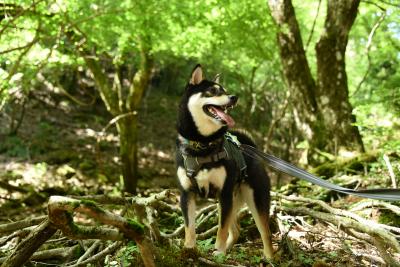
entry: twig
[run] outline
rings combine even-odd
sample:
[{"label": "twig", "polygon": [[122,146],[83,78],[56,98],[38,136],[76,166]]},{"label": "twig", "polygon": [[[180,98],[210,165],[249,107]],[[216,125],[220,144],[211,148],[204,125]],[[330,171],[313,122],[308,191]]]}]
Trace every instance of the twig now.
[{"label": "twig", "polygon": [[147,206],[145,209],[146,213],[147,225],[150,230],[151,236],[153,241],[157,242],[160,240],[161,236],[159,228],[157,223],[153,216],[154,212],[154,210],[151,206]]},{"label": "twig", "polygon": [[18,7],[18,11],[20,12],[13,16],[13,18],[3,25],[3,26],[0,30],[0,38],[2,35],[9,26],[11,24],[20,17],[26,12],[33,10],[35,10],[36,6],[37,5],[41,2],[43,2],[46,0],[40,0],[38,1],[33,1],[31,5],[25,9],[20,7],[21,6],[15,6]]},{"label": "twig", "polygon": [[86,250],[84,254],[78,259],[77,264],[79,264],[84,260],[88,258],[96,249],[100,246],[101,242],[100,240],[96,240],[91,246],[90,248]]},{"label": "twig", "polygon": [[57,243],[65,241],[68,241],[68,238],[66,237],[62,237],[60,238],[52,239],[47,241],[46,244],[53,243]]},{"label": "twig", "polygon": [[[215,225],[215,226],[209,229],[204,232],[197,234],[197,238],[200,240],[202,240],[206,239],[210,237],[217,232],[218,228],[218,225]],[[249,211],[247,207],[245,208],[243,208],[239,211],[236,219],[240,221],[243,217],[247,215]]]},{"label": "twig", "polygon": [[59,259],[63,260],[71,258],[72,256],[77,254],[80,255],[78,253],[80,249],[80,245],[78,244],[70,247],[55,248],[53,249],[39,251],[34,253],[30,259],[32,260],[36,260]]},{"label": "twig", "polygon": [[197,238],[200,240],[202,240],[206,239],[210,237],[216,233],[217,233],[218,227],[218,225],[215,225],[215,226],[209,229],[204,232],[197,234]]},{"label": "twig", "polygon": [[400,207],[396,206],[392,204],[381,201],[375,201],[377,200],[371,201],[373,200],[367,200],[369,201],[360,202],[356,204],[352,209],[351,207],[351,211],[357,211],[370,207],[382,207],[387,209],[399,216],[400,216]]},{"label": "twig", "polygon": [[212,210],[197,223],[197,227],[203,226],[202,225],[206,222],[208,222],[211,217],[215,216],[218,210],[219,209],[216,209]]},{"label": "twig", "polygon": [[379,27],[385,18],[386,16],[386,10],[384,10],[382,14],[379,18],[378,20],[373,27],[368,37],[368,39],[366,48],[366,52],[368,63],[367,69],[363,76],[361,80],[352,94],[352,96],[355,96],[358,92],[362,85],[365,81],[370,71],[372,66],[372,62],[370,54],[370,52],[372,44],[372,40],[374,36],[376,31]]},{"label": "twig", "polygon": [[44,77],[42,73],[38,72],[36,76],[37,80],[41,82],[45,87],[46,85],[47,90],[57,93],[58,90],[76,104],[82,106],[88,106],[92,105],[95,101],[95,99],[92,99],[91,102],[87,103],[85,103],[78,99],[72,95],[59,83],[58,82],[58,86],[55,85],[49,81]]},{"label": "twig", "polygon": [[397,188],[396,178],[391,164],[390,161],[389,157],[385,154],[384,153],[383,158],[384,160],[388,169],[389,174],[391,179],[392,185],[393,188]]},{"label": "twig", "polygon": [[[161,236],[164,238],[173,238],[178,236],[183,233],[184,229],[184,224],[182,224],[172,233],[168,234],[161,232]],[[200,210],[199,211],[196,216],[196,220],[202,216],[203,214],[208,212],[211,210],[215,209],[217,206],[217,204],[212,204],[210,205],[205,207]],[[213,234],[214,229],[210,234]]]},{"label": "twig", "polygon": [[0,233],[10,232],[35,225],[39,224],[47,218],[47,216],[39,216],[41,217],[31,218],[30,218],[14,222],[0,225]]},{"label": "twig", "polygon": [[119,248],[124,243],[120,242],[115,242],[102,251],[87,259],[79,263],[77,263],[73,265],[69,265],[69,267],[72,267],[85,266],[90,263],[97,261],[105,257],[109,254],[110,254]]},{"label": "twig", "polygon": [[273,120],[268,129],[268,131],[265,138],[264,139],[265,141],[264,150],[267,151],[269,150],[270,141],[275,128],[280,121],[284,116],[286,114],[286,110],[289,104],[290,92],[288,91],[279,115]]},{"label": "twig", "polygon": [[310,34],[309,35],[308,39],[305,46],[305,52],[307,52],[307,50],[311,41],[314,31],[316,23],[319,13],[322,0],[319,0],[318,4],[317,11],[315,18],[314,18]]},{"label": "twig", "polygon": [[158,203],[158,201],[163,200],[169,197],[170,197],[171,191],[172,190],[166,189],[161,192],[157,194],[154,194],[146,198],[142,197],[133,197],[131,201],[132,201],[132,204],[140,205],[145,207],[151,205],[157,205]]},{"label": "twig", "polygon": [[23,238],[24,238],[28,235],[29,235],[32,230],[33,228],[34,230],[34,226],[30,227],[29,227],[19,230],[15,231],[11,234],[7,236],[1,238],[0,241],[0,247],[4,245],[7,242],[12,239],[16,237]]}]

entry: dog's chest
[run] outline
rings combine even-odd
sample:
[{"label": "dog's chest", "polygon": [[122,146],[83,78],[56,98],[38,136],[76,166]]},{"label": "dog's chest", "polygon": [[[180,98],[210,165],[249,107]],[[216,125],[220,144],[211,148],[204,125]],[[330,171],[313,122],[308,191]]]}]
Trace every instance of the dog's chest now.
[{"label": "dog's chest", "polygon": [[[216,168],[205,169],[201,169],[194,178],[197,184],[199,190],[207,195],[211,187],[213,187],[218,190],[222,189],[226,179],[227,174],[225,166],[214,167]],[[187,190],[195,185],[190,178],[186,175],[186,171],[183,167],[179,167],[177,172],[180,183],[183,189]]]}]

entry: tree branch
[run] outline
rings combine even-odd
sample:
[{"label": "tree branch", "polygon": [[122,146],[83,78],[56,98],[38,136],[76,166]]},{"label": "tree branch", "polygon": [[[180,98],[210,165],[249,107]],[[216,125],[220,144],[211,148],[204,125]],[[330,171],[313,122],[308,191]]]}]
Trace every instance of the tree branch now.
[{"label": "tree branch", "polygon": [[382,14],[379,18],[378,20],[373,27],[368,37],[368,39],[366,47],[366,52],[368,63],[367,69],[364,74],[361,80],[358,84],[356,88],[352,94],[352,97],[357,94],[360,89],[362,85],[365,81],[372,67],[372,60],[370,54],[370,52],[372,44],[372,40],[374,36],[376,31],[382,23],[386,16],[386,10],[384,10]]},{"label": "tree branch", "polygon": [[[77,225],[73,223],[71,212],[78,212],[83,213],[105,224],[113,226],[119,229],[126,236],[136,242],[139,248],[145,266],[154,266],[154,249],[151,243],[145,235],[144,226],[132,220],[128,220],[118,215],[112,213],[97,206],[96,202],[85,200],[78,200],[66,197],[58,196],[51,196],[48,205],[49,215],[49,219],[64,232],[64,230],[68,236],[70,230],[76,233],[73,235],[80,234],[84,237],[84,233],[75,230]],[[100,233],[100,230],[96,231],[92,227],[89,231]]]},{"label": "tree branch", "polygon": [[18,244],[14,251],[9,255],[5,261],[1,266],[4,267],[18,267],[22,266],[41,245],[45,242],[55,233],[57,229],[50,221],[51,220],[46,219],[28,235],[28,237]]},{"label": "tree branch", "polygon": [[41,217],[30,218],[6,224],[1,224],[0,227],[0,233],[3,233],[10,232],[24,228],[31,226],[37,225],[38,224],[45,220],[48,217],[46,216],[39,216]]},{"label": "tree branch", "polygon": [[305,52],[307,52],[307,50],[311,41],[314,31],[316,23],[319,13],[322,0],[319,0],[318,4],[317,11],[316,15],[313,21],[312,27],[307,41],[305,47]]}]

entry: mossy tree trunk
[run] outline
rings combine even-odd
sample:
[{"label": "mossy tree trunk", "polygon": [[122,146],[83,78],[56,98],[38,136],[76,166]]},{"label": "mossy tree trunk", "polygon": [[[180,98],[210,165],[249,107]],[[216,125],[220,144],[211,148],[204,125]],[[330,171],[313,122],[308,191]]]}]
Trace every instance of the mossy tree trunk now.
[{"label": "mossy tree trunk", "polygon": [[124,187],[127,192],[134,193],[136,189],[137,185],[137,181],[139,177],[138,166],[138,144],[137,146],[138,138],[137,113],[132,115],[121,119],[117,122],[117,127],[119,136],[120,144],[120,155],[122,166],[122,173],[124,181]]},{"label": "mossy tree trunk", "polygon": [[304,138],[310,142],[312,148],[318,148],[333,153],[339,149],[364,151],[361,135],[354,125],[355,119],[352,113],[352,108],[349,101],[347,79],[345,68],[345,52],[348,39],[348,35],[356,17],[359,0],[327,0],[328,6],[324,32],[316,46],[317,68],[317,82],[314,78],[310,70],[303,44],[299,26],[291,0],[269,0],[268,3],[273,17],[278,27],[277,39],[284,75],[290,91],[296,123]]},{"label": "mossy tree trunk", "polygon": [[[116,120],[120,144],[120,155],[122,166],[122,172],[124,183],[124,190],[130,193],[135,193],[139,176],[138,165],[138,112],[142,98],[150,82],[153,64],[149,47],[142,44],[146,42],[139,41],[139,50],[140,62],[139,67],[132,79],[128,88],[124,88],[121,82],[120,74],[116,71],[114,78],[114,82],[110,81],[102,67],[99,58],[88,52],[81,52],[85,60],[86,64],[93,74],[96,86],[107,109],[117,120]],[[114,66],[116,70],[118,70],[118,66]]]}]

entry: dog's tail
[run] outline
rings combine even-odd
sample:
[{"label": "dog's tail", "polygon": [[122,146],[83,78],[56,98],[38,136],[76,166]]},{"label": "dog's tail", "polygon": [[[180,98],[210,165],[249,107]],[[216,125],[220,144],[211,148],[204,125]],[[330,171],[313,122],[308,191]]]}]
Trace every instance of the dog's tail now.
[{"label": "dog's tail", "polygon": [[236,136],[241,144],[245,144],[249,145],[253,147],[256,147],[256,144],[254,139],[251,133],[248,131],[244,129],[239,128],[235,128],[231,130],[228,132],[235,136]]}]

